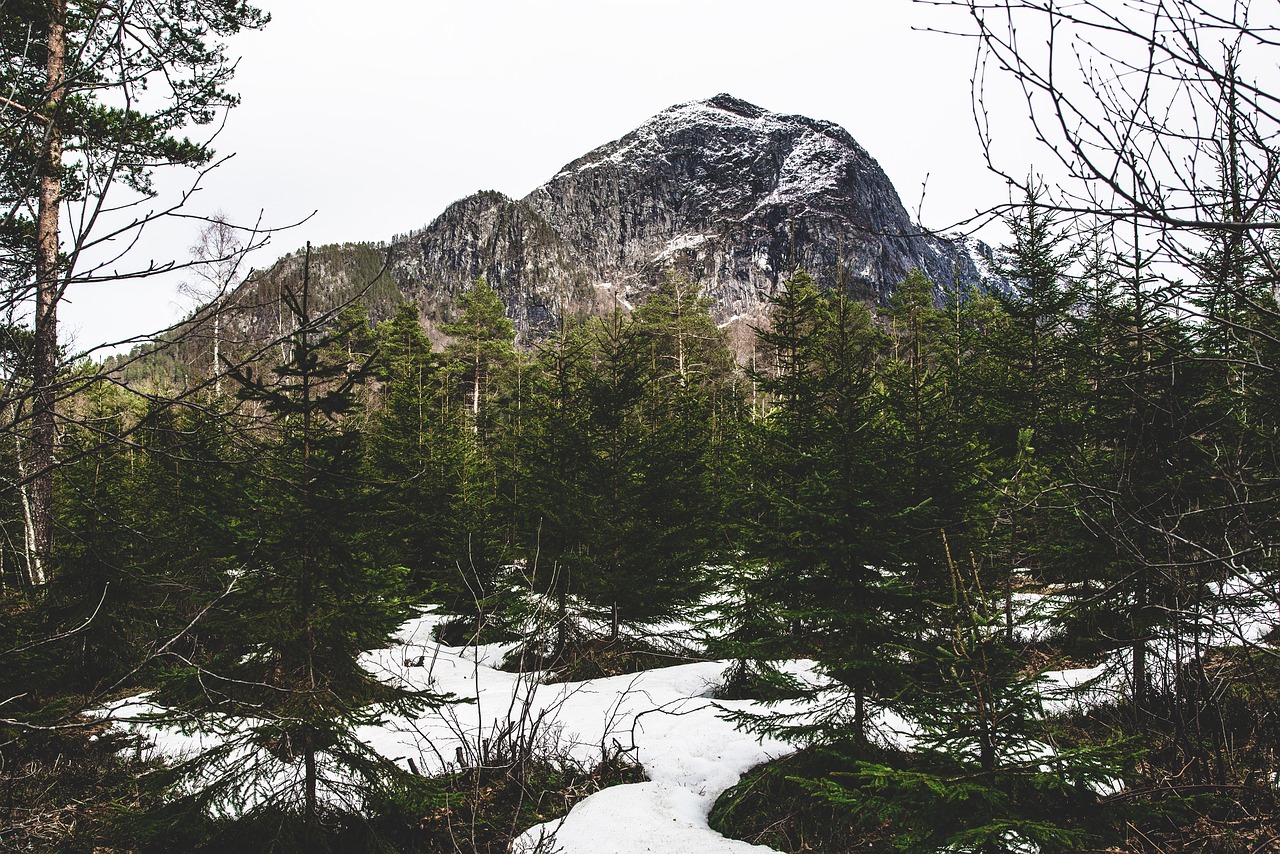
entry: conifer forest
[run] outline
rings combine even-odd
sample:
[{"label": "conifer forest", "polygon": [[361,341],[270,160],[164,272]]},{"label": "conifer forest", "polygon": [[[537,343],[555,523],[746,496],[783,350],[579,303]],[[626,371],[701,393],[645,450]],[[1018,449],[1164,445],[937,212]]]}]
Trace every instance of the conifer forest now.
[{"label": "conifer forest", "polygon": [[[513,324],[508,284],[477,273],[430,311],[391,275],[388,244],[309,245],[277,263],[248,256],[270,236],[253,224],[191,214],[198,242],[172,254],[200,306],[178,324],[103,358],[78,354],[59,333],[58,310],[73,284],[113,287],[160,271],[117,250],[143,228],[186,209],[151,205],[166,169],[217,181],[216,126],[236,103],[229,38],[270,25],[266,11],[237,0],[0,0],[0,851],[101,852],[1110,852],[1280,852],[1280,92],[1256,71],[1276,68],[1280,29],[1268,10],[1201,0],[921,2],[968,24],[984,70],[973,86],[976,106],[998,79],[1015,82],[1053,174],[1009,174],[1010,200],[981,213],[1010,237],[985,257],[982,285],[914,270],[870,289],[841,263],[788,266],[748,325],[717,323],[705,268],[653,262],[633,299],[561,300],[539,331]],[[1017,35],[1035,26],[1062,37],[1028,49]]]}]

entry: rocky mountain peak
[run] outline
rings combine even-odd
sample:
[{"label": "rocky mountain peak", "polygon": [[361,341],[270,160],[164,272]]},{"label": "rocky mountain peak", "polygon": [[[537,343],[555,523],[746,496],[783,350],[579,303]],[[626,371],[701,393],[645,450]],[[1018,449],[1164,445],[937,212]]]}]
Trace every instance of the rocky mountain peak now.
[{"label": "rocky mountain peak", "polygon": [[871,178],[880,190],[897,197],[882,170],[845,130],[830,122],[773,113],[725,93],[704,100],[683,103],[664,110],[621,139],[608,143],[567,165],[531,198],[542,194],[554,196],[557,188],[592,171],[623,172],[644,179],[678,178],[684,182],[678,197],[672,200],[689,214],[744,216],[768,205],[821,206],[825,195],[838,202],[843,189]]},{"label": "rocky mountain peak", "polygon": [[624,136],[575,159],[522,200],[487,190],[454,203],[425,228],[392,241],[388,269],[404,297],[418,304],[429,329],[453,318],[456,298],[476,276],[484,275],[504,299],[522,341],[529,343],[553,330],[564,316],[633,305],[673,267],[689,276],[711,300],[713,317],[723,325],[749,326],[763,319],[768,300],[796,268],[805,268],[825,287],[843,287],[866,299],[880,299],[917,266],[939,284],[981,285],[984,246],[932,236],[913,223],[883,169],[844,129],[830,122],[775,113],[725,93],[665,109]]},{"label": "rocky mountain peak", "polygon": [[910,218],[882,167],[842,128],[830,122],[772,112],[724,93],[709,99],[674,105],[648,120],[632,132],[571,162],[522,201],[574,246],[590,277],[624,290],[624,297],[652,282],[661,267],[680,266],[704,286],[719,322],[758,317],[765,301],[793,269],[803,266],[828,286],[840,283],[872,299],[883,295],[916,266],[939,282],[974,284],[982,278],[967,247],[926,234]]}]

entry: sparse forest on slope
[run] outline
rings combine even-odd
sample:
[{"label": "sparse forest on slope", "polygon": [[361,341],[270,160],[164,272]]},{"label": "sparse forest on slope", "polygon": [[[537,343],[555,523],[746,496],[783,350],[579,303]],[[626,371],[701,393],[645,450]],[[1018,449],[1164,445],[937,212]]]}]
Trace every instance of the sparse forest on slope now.
[{"label": "sparse forest on slope", "polygon": [[[1280,543],[1280,313],[1274,278],[1275,181],[1235,131],[1261,118],[1226,95],[1210,205],[1184,230],[1164,224],[1159,251],[1183,261],[1176,278],[1157,273],[1134,208],[1090,218],[1033,181],[1005,217],[1012,239],[990,271],[1003,284],[989,290],[964,246],[917,233],[876,164],[839,128],[720,97],[675,107],[575,162],[523,201],[486,193],[458,203],[423,231],[382,245],[307,248],[233,288],[234,268],[210,275],[217,295],[178,331],[106,369],[66,365],[61,379],[51,548],[36,576],[23,444],[35,384],[28,330],[16,323],[4,339],[11,440],[0,451],[0,616],[0,847],[31,850],[208,851],[638,851],[677,838],[742,851],[707,828],[782,851],[1268,852],[1280,837],[1277,547]],[[3,268],[13,289],[32,280],[19,251]],[[752,325],[751,359],[725,322],[736,316]],[[654,750],[657,731],[678,747]]]},{"label": "sparse forest on slope", "polygon": [[[961,236],[939,238],[911,221],[891,183],[874,159],[843,130],[832,123],[772,113],[727,95],[670,107],[627,135],[570,163],[550,180],[519,201],[488,190],[456,202],[423,229],[394,237],[387,246],[328,247],[314,272],[317,293],[326,298],[352,297],[352,282],[376,282],[376,292],[362,298],[373,319],[385,319],[398,300],[417,305],[432,341],[443,341],[442,325],[455,318],[458,299],[474,279],[483,275],[509,309],[520,348],[529,349],[576,315],[601,315],[642,302],[671,268],[681,271],[706,298],[715,323],[730,328],[732,348],[744,362],[770,299],[795,268],[808,269],[823,288],[843,287],[863,299],[882,299],[912,268],[920,268],[938,285],[968,290],[991,276],[990,252],[982,243]],[[234,297],[241,305],[272,306],[282,275],[296,275],[296,256],[250,277]],[[282,330],[261,308],[238,323],[246,342],[266,342]],[[384,278],[375,277],[370,253],[377,251],[385,264]]]}]

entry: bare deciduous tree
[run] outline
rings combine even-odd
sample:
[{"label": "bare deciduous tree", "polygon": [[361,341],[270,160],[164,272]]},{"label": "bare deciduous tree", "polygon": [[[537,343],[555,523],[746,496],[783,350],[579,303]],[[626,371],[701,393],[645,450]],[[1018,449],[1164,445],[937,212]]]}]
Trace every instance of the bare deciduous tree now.
[{"label": "bare deciduous tree", "polygon": [[[992,93],[1009,84],[1024,101],[1035,136],[1066,176],[1054,201],[1067,212],[1132,221],[1167,230],[1225,229],[1263,231],[1280,223],[1264,214],[1273,210],[1277,167],[1275,139],[1280,127],[1280,96],[1276,89],[1275,47],[1280,46],[1280,12],[1270,3],[1256,9],[1241,0],[1130,0],[1120,3],[1043,0],[916,0],[922,4],[962,10],[974,25],[962,34],[975,38],[978,48],[973,82],[974,114],[988,166],[1025,192],[1034,179],[1011,171],[999,160],[1000,128],[992,118]],[[1219,203],[1219,173],[1234,157],[1240,188],[1240,208],[1224,210]]]},{"label": "bare deciduous tree", "polygon": [[[941,28],[973,39],[976,47],[972,93],[974,118],[988,166],[1024,194],[1038,180],[1004,159],[1006,135],[1016,135],[1012,113],[1025,112],[1033,138],[1050,157],[1047,171],[1055,183],[1042,201],[1047,208],[1071,216],[1109,241],[1121,275],[1132,273],[1128,296],[1139,317],[1190,318],[1196,335],[1218,338],[1201,347],[1193,358],[1220,368],[1227,409],[1236,420],[1238,437],[1206,431],[1181,436],[1214,462],[1219,493],[1166,512],[1123,504],[1128,485],[1120,483],[1084,485],[1102,509],[1089,524],[1113,537],[1117,552],[1131,555],[1141,575],[1182,579],[1236,578],[1255,595],[1267,575],[1280,533],[1275,523],[1278,479],[1275,442],[1256,432],[1245,446],[1252,419],[1269,416],[1266,396],[1280,370],[1280,314],[1276,301],[1280,267],[1280,4],[1234,0],[915,0],[920,4],[956,12],[964,22]],[[1202,616],[1199,594],[1170,608],[1168,619],[1197,625]],[[1132,665],[1136,707],[1146,680],[1143,636],[1135,636]],[[1145,356],[1130,367],[1135,400],[1157,375]],[[1135,322],[1136,353],[1148,353],[1146,322]],[[1147,542],[1141,545],[1119,533],[1125,529]],[[1142,610],[1145,592],[1135,595],[1134,611]]]},{"label": "bare deciduous tree", "polygon": [[[229,222],[224,214],[220,212],[213,215],[201,230],[196,241],[190,248],[197,280],[184,282],[180,290],[197,301],[199,314],[209,314],[211,324],[211,374],[215,395],[221,395],[222,385],[221,343],[224,299],[242,280],[241,272],[247,249],[244,232]],[[249,232],[250,244],[254,234]]]}]

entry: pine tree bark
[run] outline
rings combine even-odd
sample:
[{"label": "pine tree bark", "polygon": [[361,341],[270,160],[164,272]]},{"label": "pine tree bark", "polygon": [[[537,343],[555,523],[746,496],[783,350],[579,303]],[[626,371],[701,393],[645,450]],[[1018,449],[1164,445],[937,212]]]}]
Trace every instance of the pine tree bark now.
[{"label": "pine tree bark", "polygon": [[477,344],[474,362],[474,371],[471,410],[473,419],[478,419],[480,395],[481,375],[481,362],[479,345]]},{"label": "pine tree bark", "polygon": [[62,198],[62,172],[63,140],[57,121],[65,93],[66,34],[67,0],[50,0],[46,65],[46,94],[44,114],[47,121],[39,170],[39,200],[36,225],[36,303],[32,371],[33,393],[30,494],[33,542],[37,566],[32,577],[44,580],[53,545],[53,469],[56,452],[56,425],[55,416],[58,345],[57,332],[57,307],[61,283],[59,271],[59,217]]}]

